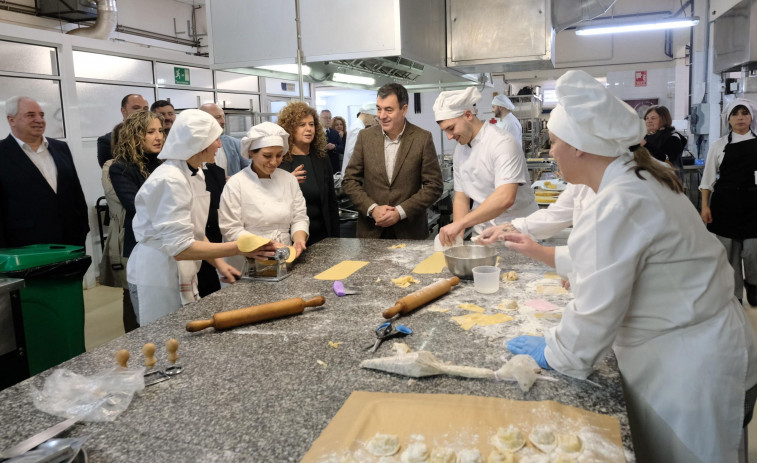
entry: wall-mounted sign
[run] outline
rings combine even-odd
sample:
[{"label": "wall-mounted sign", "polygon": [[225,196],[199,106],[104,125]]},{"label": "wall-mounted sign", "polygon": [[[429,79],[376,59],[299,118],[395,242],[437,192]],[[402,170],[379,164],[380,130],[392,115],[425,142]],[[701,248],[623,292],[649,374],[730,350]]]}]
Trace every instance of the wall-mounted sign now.
[{"label": "wall-mounted sign", "polygon": [[647,72],[646,70],[644,71],[635,71],[635,86],[638,87],[646,87],[647,85]]},{"label": "wall-mounted sign", "polygon": [[295,84],[291,83],[283,82],[281,82],[281,90],[287,92],[291,92],[295,91]]},{"label": "wall-mounted sign", "polygon": [[181,67],[174,67],[174,78],[175,84],[180,85],[190,85],[190,69]]}]

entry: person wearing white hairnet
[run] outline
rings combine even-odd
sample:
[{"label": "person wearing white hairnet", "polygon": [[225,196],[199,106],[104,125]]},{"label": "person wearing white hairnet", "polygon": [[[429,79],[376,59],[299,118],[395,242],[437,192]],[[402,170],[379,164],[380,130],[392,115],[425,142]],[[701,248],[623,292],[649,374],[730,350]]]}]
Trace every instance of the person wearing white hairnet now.
[{"label": "person wearing white hairnet", "polygon": [[342,173],[344,173],[354,150],[358,134],[361,130],[372,126],[377,123],[376,119],[377,109],[375,102],[366,102],[361,106],[357,116],[357,120],[353,122],[350,126],[347,134],[341,170]]},{"label": "person wearing white hairnet", "polygon": [[[518,217],[524,217],[538,210],[531,184],[526,161],[521,146],[510,135],[482,122],[475,115],[475,104],[482,98],[480,93],[474,86],[463,90],[441,92],[433,107],[435,119],[448,138],[457,141],[453,157],[454,179],[453,222],[441,228],[439,232],[439,241],[444,246],[452,246],[468,227],[473,227],[476,236],[490,225],[500,224]],[[473,199],[473,209],[469,202]]]},{"label": "person wearing white hairnet", "polygon": [[729,134],[713,142],[708,152],[703,174],[699,188],[702,194],[701,216],[710,231],[715,234],[725,247],[731,264],[734,270],[735,294],[741,300],[745,287],[749,305],[757,306],[757,134],[757,121],[754,116],[757,105],[752,101],[745,99],[735,99],[724,108],[723,116],[727,118],[730,129]]},{"label": "person wearing white hairnet", "polygon": [[306,201],[295,176],[285,170],[278,168],[289,148],[287,131],[276,123],[264,122],[251,128],[242,140],[242,155],[252,160],[251,165],[230,178],[223,190],[219,211],[219,224],[225,240],[233,241],[245,233],[252,233],[272,240],[276,246],[293,245],[299,256],[306,248],[306,244],[309,234],[309,221]]},{"label": "person wearing white hairnet", "polygon": [[522,146],[522,125],[512,112],[515,108],[515,106],[507,96],[499,94],[495,96],[492,101],[492,109],[496,118],[500,120],[496,123],[496,127],[509,133],[515,138],[518,143]]},{"label": "person wearing white hairnet", "polygon": [[[197,274],[202,260],[206,260],[217,269],[226,283],[233,283],[240,274],[221,258],[240,254],[236,242],[222,243],[210,243],[204,235],[209,208],[210,194],[207,190],[201,164],[212,161],[220,144],[221,127],[211,115],[199,110],[184,110],[176,119],[158,158],[166,161],[155,169],[140,188],[135,198],[136,214],[133,221],[134,236],[138,242],[131,254],[127,267],[127,279],[139,324],[143,326],[199,298],[197,290]],[[273,256],[274,246],[270,243],[245,256],[262,258]]]},{"label": "person wearing white hairnet", "polygon": [[562,277],[570,279],[575,297],[565,308],[559,325],[546,332],[545,337],[521,336],[507,341],[507,348],[515,354],[529,354],[542,366],[582,380],[587,378],[608,347],[614,350],[623,380],[636,460],[647,463],[736,462],[757,393],[757,353],[752,329],[734,295],[732,274],[723,246],[709,233],[685,195],[674,169],[653,159],[645,148],[637,146],[647,131],[635,111],[584,71],[568,71],[556,83],[557,104],[548,121],[551,151],[567,182],[590,186],[598,194],[577,220],[566,247],[543,247],[522,234],[503,234],[507,247],[553,266]]}]

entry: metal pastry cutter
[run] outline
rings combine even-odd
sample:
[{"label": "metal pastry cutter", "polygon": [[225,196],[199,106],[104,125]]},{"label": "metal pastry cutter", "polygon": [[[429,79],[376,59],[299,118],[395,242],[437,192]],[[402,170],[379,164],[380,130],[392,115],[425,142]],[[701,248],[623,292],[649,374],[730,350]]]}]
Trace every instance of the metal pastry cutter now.
[{"label": "metal pastry cutter", "polygon": [[290,276],[287,269],[287,260],[290,256],[290,251],[288,247],[281,247],[276,250],[273,260],[260,261],[248,258],[242,272],[242,279],[254,281],[261,281],[278,282]]}]

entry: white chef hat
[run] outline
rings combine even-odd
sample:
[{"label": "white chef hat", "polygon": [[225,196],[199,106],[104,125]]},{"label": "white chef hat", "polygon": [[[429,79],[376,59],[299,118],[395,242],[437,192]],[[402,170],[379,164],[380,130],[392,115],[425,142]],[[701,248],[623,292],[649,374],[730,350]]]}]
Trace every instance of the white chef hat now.
[{"label": "white chef hat", "polygon": [[251,150],[272,146],[282,146],[284,153],[288,152],[289,145],[288,142],[289,135],[287,131],[277,124],[267,121],[251,127],[241,141],[241,155],[249,159]]},{"label": "white chef hat", "polygon": [[613,95],[600,83],[586,72],[573,70],[565,73],[557,81],[555,90],[558,103],[552,111],[547,125],[549,130],[565,142],[582,151],[593,154],[610,157],[617,157],[628,151],[629,146],[639,144],[646,134],[645,123],[631,107]]},{"label": "white chef hat", "polygon": [[157,158],[166,159],[187,160],[202,151],[219,138],[223,131],[218,122],[209,113],[196,109],[188,109],[180,112],[172,126],[163,148]]},{"label": "white chef hat", "polygon": [[722,115],[727,123],[731,113],[736,106],[742,105],[746,107],[752,117],[750,128],[753,131],[757,131],[757,120],[755,117],[757,114],[757,104],[750,100],[742,98],[737,98],[727,104],[723,111]]},{"label": "white chef hat", "polygon": [[436,121],[441,121],[455,118],[461,116],[467,110],[473,111],[477,102],[481,99],[481,95],[476,87],[469,87],[464,90],[445,91],[440,93],[433,106],[433,109]]},{"label": "white chef hat", "polygon": [[367,102],[362,104],[361,106],[358,114],[363,114],[377,115],[377,110],[376,103],[377,102],[373,101],[371,102]]},{"label": "white chef hat", "polygon": [[511,101],[507,96],[500,94],[494,97],[492,101],[492,106],[499,106],[504,108],[512,112],[515,108],[514,104]]}]

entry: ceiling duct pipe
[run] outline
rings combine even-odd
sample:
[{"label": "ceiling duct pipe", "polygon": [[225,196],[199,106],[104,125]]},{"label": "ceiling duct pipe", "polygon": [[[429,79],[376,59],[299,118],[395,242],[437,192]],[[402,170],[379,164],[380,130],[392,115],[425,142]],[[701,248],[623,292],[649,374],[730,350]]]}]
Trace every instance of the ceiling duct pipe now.
[{"label": "ceiling duct pipe", "polygon": [[69,30],[67,34],[75,35],[105,40],[110,38],[111,34],[115,31],[117,24],[117,13],[116,0],[96,0],[98,16],[94,25],[90,27],[85,27]]},{"label": "ceiling duct pipe", "polygon": [[556,33],[577,24],[582,21],[589,20],[603,14],[612,7],[616,0],[552,0],[552,24]]}]

